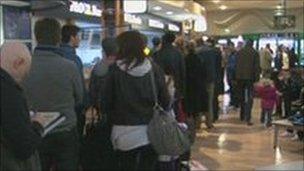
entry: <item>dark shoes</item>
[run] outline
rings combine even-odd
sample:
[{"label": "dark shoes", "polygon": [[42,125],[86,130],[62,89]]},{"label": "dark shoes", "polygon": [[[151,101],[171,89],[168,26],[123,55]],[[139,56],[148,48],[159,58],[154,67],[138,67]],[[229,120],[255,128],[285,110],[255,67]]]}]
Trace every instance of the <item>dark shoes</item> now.
[{"label": "dark shoes", "polygon": [[208,125],[207,128],[207,129],[211,129],[215,127],[214,126],[212,123],[212,125]]},{"label": "dark shoes", "polygon": [[251,122],[247,122],[247,126],[252,126],[254,124]]}]

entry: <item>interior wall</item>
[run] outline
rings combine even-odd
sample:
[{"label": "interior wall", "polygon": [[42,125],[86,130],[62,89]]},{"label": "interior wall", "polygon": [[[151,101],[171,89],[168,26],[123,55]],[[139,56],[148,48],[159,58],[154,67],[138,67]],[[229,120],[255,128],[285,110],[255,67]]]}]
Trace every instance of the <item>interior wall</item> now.
[{"label": "interior wall", "polygon": [[255,9],[241,10],[219,11],[213,11],[207,13],[207,18],[208,28],[205,34],[216,35],[235,35],[251,33],[266,33],[270,32],[273,33],[296,32],[303,32],[304,28],[303,8],[299,8],[295,9],[289,9],[287,12],[288,15],[296,15],[296,24],[295,28],[291,28],[282,30],[278,30],[273,28],[273,22],[274,10],[263,10]]}]

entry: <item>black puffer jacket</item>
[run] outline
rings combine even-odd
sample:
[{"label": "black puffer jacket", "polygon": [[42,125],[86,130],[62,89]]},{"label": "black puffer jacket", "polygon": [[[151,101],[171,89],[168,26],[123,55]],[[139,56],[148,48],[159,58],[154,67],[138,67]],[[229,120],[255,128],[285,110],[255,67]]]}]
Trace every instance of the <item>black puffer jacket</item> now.
[{"label": "black puffer jacket", "polygon": [[186,77],[185,64],[184,58],[181,53],[178,49],[171,45],[165,44],[154,56],[155,61],[164,71],[167,75],[172,75],[174,80],[178,95],[179,96],[183,96],[185,91],[185,81]]},{"label": "black puffer jacket", "polygon": [[105,97],[104,101],[102,101],[102,105],[110,120],[114,125],[144,125],[148,124],[151,119],[153,115],[153,111],[154,101],[152,90],[151,77],[150,73],[152,68],[155,75],[156,86],[158,95],[158,100],[160,105],[165,108],[169,105],[169,97],[166,85],[165,84],[165,79],[164,74],[160,68],[156,65],[151,63],[148,59],[142,64],[132,69],[125,71],[123,65],[118,65],[119,61],[111,67],[107,76],[108,77],[106,82]]}]

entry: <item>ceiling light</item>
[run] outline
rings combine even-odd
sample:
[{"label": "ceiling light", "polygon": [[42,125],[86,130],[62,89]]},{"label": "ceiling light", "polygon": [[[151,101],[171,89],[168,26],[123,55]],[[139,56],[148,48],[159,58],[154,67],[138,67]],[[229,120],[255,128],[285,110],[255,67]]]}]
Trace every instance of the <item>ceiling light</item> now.
[{"label": "ceiling light", "polygon": [[172,15],[174,13],[171,11],[167,11],[166,14],[168,15]]},{"label": "ceiling light", "polygon": [[230,28],[229,30],[228,28],[224,30],[226,33],[230,33]]},{"label": "ceiling light", "polygon": [[282,9],[284,7],[282,5],[278,5],[277,4],[276,9]]},{"label": "ceiling light", "polygon": [[152,10],[158,11],[162,10],[162,7],[158,6],[156,6],[152,8],[154,9]]},{"label": "ceiling light", "polygon": [[213,3],[217,4],[220,3],[220,0],[213,0]]},{"label": "ceiling light", "polygon": [[224,10],[228,9],[227,8],[227,6],[223,5],[219,6],[219,9]]}]

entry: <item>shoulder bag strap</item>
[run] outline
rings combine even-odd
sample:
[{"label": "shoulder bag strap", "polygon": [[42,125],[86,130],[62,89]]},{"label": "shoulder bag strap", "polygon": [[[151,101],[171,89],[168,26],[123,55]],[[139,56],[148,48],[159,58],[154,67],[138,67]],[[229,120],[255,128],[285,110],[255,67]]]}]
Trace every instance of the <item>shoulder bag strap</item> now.
[{"label": "shoulder bag strap", "polygon": [[151,81],[152,89],[154,101],[154,107],[158,106],[158,98],[156,88],[156,84],[155,77],[154,73],[153,66],[152,62],[150,60],[152,67],[150,73],[150,77]]}]

